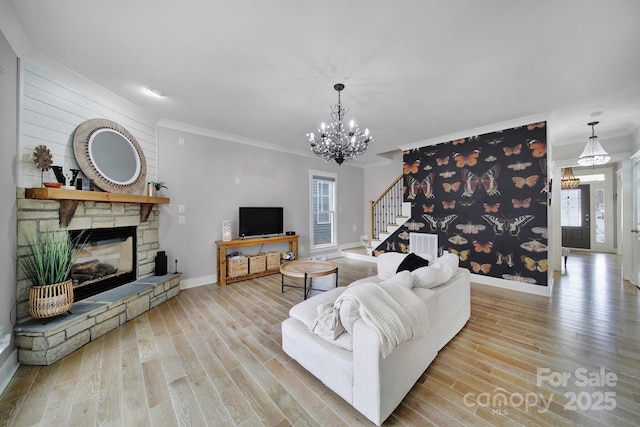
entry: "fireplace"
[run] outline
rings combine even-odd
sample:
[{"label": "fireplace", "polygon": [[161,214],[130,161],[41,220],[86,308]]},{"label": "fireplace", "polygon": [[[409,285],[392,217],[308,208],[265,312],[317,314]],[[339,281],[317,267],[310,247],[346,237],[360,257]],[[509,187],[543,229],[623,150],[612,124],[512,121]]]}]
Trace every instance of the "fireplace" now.
[{"label": "fireplace", "polygon": [[137,246],[136,227],[119,227],[115,228],[104,228],[69,231],[71,238],[77,242],[75,251],[77,258],[71,270],[71,277],[73,281],[74,299],[78,301],[131,282],[136,280]]}]

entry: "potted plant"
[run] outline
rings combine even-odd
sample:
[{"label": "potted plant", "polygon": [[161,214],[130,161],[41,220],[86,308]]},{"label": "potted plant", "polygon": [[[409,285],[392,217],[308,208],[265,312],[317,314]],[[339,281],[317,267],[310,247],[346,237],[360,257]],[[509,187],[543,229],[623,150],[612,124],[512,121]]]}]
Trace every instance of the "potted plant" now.
[{"label": "potted plant", "polygon": [[148,183],[148,192],[150,197],[159,196],[160,196],[162,188],[164,188],[168,189],[168,188],[164,182],[160,181],[152,181]]},{"label": "potted plant", "polygon": [[76,259],[74,248],[76,241],[71,239],[67,231],[48,230],[43,232],[39,236],[35,233],[25,235],[27,243],[19,252],[18,263],[21,269],[32,284],[29,295],[28,308],[31,315],[35,318],[43,318],[55,316],[69,311],[73,303],[73,289],[70,271]]}]

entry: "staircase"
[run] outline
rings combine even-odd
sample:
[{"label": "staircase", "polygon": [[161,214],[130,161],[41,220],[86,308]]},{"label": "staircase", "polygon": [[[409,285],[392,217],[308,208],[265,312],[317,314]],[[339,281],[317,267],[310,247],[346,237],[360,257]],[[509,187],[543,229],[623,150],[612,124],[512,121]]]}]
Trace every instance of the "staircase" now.
[{"label": "staircase", "polygon": [[363,246],[354,247],[342,250],[341,255],[345,257],[357,259],[370,262],[376,262],[378,259],[372,256],[373,250],[383,243],[411,217],[411,202],[404,202],[402,174],[387,188],[377,200],[370,202],[370,228],[368,236],[363,236]]},{"label": "staircase", "polygon": [[372,254],[373,250],[383,243],[409,219],[411,215],[411,202],[402,202],[401,214],[396,216],[393,223],[387,223],[385,231],[379,231],[377,237],[370,240],[367,249],[368,254]]},{"label": "staircase", "polygon": [[403,225],[411,216],[411,202],[403,202],[403,186],[402,175],[400,175],[382,194],[377,200],[370,202],[370,239],[366,248],[369,255],[381,244]]}]

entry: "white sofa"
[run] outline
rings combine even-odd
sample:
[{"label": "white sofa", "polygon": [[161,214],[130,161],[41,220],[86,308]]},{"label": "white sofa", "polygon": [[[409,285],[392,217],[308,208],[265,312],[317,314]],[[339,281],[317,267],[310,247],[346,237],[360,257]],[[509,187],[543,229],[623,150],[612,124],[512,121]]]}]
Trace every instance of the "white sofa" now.
[{"label": "white sofa", "polygon": [[[422,335],[400,344],[385,359],[381,355],[381,346],[379,332],[361,317],[353,321],[350,333],[344,332],[334,340],[320,336],[310,330],[318,314],[317,308],[325,303],[333,304],[348,287],[339,287],[313,297],[292,307],[289,317],[282,324],[282,345],[285,352],[375,424],[380,425],[393,411],[417,381],[441,349],[463,328],[470,316],[470,275],[469,270],[458,268],[458,257],[450,254],[448,261],[455,257],[455,265],[445,283],[434,283],[431,273],[420,278],[420,272],[436,268],[440,259],[434,261],[431,267],[414,270],[410,275],[422,286],[426,280],[426,287],[413,287],[412,291],[423,300],[428,313],[429,325]],[[378,275],[354,282],[349,286],[357,286],[365,282],[380,282],[394,278],[395,271],[406,254],[383,254],[378,257]]]}]

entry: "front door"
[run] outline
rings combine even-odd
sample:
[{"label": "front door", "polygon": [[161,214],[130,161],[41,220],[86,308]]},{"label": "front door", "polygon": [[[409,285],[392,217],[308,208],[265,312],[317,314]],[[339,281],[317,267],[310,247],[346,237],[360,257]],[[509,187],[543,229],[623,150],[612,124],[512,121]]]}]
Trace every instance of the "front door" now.
[{"label": "front door", "polygon": [[590,249],[590,189],[589,185],[580,185],[577,189],[571,189],[561,190],[561,209],[562,231],[562,247]]}]

